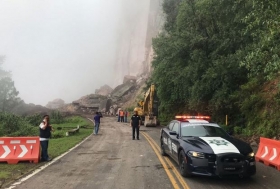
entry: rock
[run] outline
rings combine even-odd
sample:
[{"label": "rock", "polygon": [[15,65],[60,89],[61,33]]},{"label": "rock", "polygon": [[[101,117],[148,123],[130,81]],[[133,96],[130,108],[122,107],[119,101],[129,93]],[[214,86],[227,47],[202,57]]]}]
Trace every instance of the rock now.
[{"label": "rock", "polygon": [[136,82],[137,78],[136,76],[126,75],[125,75],[123,79],[123,84],[129,81],[132,82]]},{"label": "rock", "polygon": [[70,104],[68,104],[61,108],[59,110],[63,112],[73,113],[74,112],[93,113],[96,111],[101,111],[101,109],[105,109],[105,111],[107,107],[108,111],[111,105],[111,102],[107,103],[108,100],[106,96],[104,96],[96,94],[91,94],[82,97],[78,100],[74,101]]},{"label": "rock", "polygon": [[46,106],[47,108],[52,109],[57,109],[63,107],[65,104],[64,100],[60,99],[55,99],[55,100],[48,102],[48,104]]},{"label": "rock", "polygon": [[113,90],[110,86],[106,85],[103,86],[99,88],[101,89],[96,89],[95,92],[95,94],[106,96],[108,96]]},{"label": "rock", "polygon": [[122,100],[125,95],[129,94],[130,91],[134,90],[136,86],[135,82],[127,82],[118,86],[111,92],[111,97],[115,100],[113,101],[118,101]]}]

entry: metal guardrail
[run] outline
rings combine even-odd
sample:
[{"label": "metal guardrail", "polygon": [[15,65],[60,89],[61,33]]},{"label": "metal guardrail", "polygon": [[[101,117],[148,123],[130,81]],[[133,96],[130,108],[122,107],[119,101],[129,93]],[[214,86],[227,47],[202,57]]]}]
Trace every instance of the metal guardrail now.
[{"label": "metal guardrail", "polygon": [[78,125],[76,129],[73,129],[66,132],[66,136],[69,136],[74,134],[78,132],[79,132],[80,126]]}]

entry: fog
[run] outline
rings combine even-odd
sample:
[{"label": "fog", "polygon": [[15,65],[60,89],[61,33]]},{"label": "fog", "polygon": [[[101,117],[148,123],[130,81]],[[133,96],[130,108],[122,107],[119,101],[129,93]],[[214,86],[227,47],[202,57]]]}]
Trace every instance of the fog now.
[{"label": "fog", "polygon": [[[112,87],[115,87],[117,81],[121,81],[124,74],[129,74],[129,71],[124,71],[126,68],[119,67],[116,63],[120,61],[120,53],[124,53],[127,57],[127,52],[120,51],[120,44],[136,30],[145,33],[145,21],[147,18],[146,14],[149,6],[149,0],[71,0],[0,0],[0,56],[5,56],[4,64],[2,65],[4,69],[12,72],[12,78],[19,93],[19,97],[27,103],[31,103],[45,105],[49,102],[57,98],[61,98],[67,103],[71,102],[78,99],[82,96],[93,93],[101,86],[107,84]],[[144,54],[137,58],[138,62],[143,61],[145,51],[141,48],[138,51]],[[134,43],[144,45],[143,40]],[[125,51],[129,50],[131,44]]]}]

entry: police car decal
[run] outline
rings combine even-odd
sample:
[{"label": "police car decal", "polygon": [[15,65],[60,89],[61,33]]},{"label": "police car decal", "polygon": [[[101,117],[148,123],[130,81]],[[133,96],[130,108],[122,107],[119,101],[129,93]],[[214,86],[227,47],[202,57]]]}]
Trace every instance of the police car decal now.
[{"label": "police car decal", "polygon": [[227,140],[220,137],[199,137],[203,140],[211,147],[215,154],[226,153],[240,153],[238,149],[230,142]]},{"label": "police car decal", "polygon": [[172,154],[171,140],[168,138],[167,141],[169,150]]},{"label": "police car decal", "polygon": [[173,142],[172,144],[172,149],[176,154],[177,152],[177,147]]},{"label": "police car decal", "polygon": [[168,145],[167,144],[167,140],[164,136],[163,139],[164,144]]}]

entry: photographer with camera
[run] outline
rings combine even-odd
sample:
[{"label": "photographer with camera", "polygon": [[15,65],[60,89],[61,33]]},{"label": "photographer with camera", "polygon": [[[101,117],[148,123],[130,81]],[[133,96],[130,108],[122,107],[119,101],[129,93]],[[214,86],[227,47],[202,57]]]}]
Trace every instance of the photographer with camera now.
[{"label": "photographer with camera", "polygon": [[40,135],[41,154],[41,161],[49,161],[53,160],[48,156],[48,148],[49,140],[51,136],[51,131],[54,131],[50,123],[49,115],[44,115],[43,117],[43,121],[41,123],[39,127]]}]

